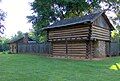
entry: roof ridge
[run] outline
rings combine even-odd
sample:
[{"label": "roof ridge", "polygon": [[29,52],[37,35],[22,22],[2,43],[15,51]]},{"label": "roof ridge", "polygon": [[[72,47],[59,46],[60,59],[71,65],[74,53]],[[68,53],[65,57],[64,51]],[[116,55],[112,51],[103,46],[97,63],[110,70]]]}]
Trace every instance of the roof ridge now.
[{"label": "roof ridge", "polygon": [[52,25],[50,25],[43,29],[57,28],[58,27],[71,25],[83,23],[88,21],[93,22],[102,14],[105,12],[103,11],[100,12],[92,13],[79,17],[78,16],[71,18],[67,18],[59,21],[55,21]]}]

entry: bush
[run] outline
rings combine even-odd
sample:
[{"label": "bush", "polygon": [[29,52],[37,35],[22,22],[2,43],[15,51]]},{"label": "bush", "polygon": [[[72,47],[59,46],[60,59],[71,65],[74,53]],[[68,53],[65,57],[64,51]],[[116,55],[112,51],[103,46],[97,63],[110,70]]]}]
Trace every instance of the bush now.
[{"label": "bush", "polygon": [[7,51],[3,51],[2,54],[9,54],[11,52]]}]

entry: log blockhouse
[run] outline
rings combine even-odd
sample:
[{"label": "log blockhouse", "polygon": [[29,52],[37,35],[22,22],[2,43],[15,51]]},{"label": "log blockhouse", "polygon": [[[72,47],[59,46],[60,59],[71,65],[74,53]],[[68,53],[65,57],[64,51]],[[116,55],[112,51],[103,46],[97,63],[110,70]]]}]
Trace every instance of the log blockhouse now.
[{"label": "log blockhouse", "polygon": [[85,58],[98,57],[106,57],[104,56],[109,55],[109,51],[111,35],[111,32],[114,28],[105,14],[105,12],[101,12],[97,13],[86,15],[82,17],[78,17],[69,19],[66,19],[55,22],[51,25],[45,28],[44,30],[46,30],[48,34],[47,33],[48,41],[50,41],[52,44],[52,50],[51,54],[54,56],[68,56],[66,57],[76,56]]},{"label": "log blockhouse", "polygon": [[25,45],[33,43],[36,43],[36,41],[32,39],[28,36],[28,33],[25,33],[23,37],[16,39],[12,40],[8,43],[9,45],[9,51],[12,53],[18,53],[19,49],[20,51],[19,45],[22,45],[20,44]]}]

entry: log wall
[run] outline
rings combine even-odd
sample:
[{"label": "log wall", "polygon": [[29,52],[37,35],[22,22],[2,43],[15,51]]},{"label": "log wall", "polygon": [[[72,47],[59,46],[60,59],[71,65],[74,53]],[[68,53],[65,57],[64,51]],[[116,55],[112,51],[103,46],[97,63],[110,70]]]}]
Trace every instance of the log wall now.
[{"label": "log wall", "polygon": [[[66,42],[54,42],[54,43],[52,43],[53,44],[53,47],[52,48],[53,48],[53,53],[52,53],[53,55],[58,55],[58,56],[80,56],[80,57],[83,57],[84,56],[85,57],[86,56],[86,43],[85,42],[70,42],[71,41],[67,42],[67,45],[66,45]],[[66,47],[66,46],[68,46]]]},{"label": "log wall", "polygon": [[110,31],[106,29],[100,27],[94,26],[92,26],[91,31],[92,29],[91,38],[92,39],[96,39],[108,41],[110,40]]},{"label": "log wall", "polygon": [[53,48],[52,46],[52,54],[55,55],[61,55],[59,56],[64,55],[66,55],[66,47],[65,42],[56,42],[52,43]]},{"label": "log wall", "polygon": [[12,43],[11,45],[10,43],[10,52],[13,53],[17,53],[17,44],[16,43]]},{"label": "log wall", "polygon": [[83,27],[79,26],[81,27],[73,27],[68,29],[67,27],[67,29],[63,29],[53,30],[49,31],[49,39],[53,39],[62,38],[66,38],[79,37],[88,37],[89,31],[89,27]]}]

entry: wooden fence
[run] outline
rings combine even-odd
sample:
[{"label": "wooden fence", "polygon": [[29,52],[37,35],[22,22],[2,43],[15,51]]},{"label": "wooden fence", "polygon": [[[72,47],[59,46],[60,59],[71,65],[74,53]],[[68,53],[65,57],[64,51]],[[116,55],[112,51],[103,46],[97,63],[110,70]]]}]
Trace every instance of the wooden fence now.
[{"label": "wooden fence", "polygon": [[110,55],[115,56],[116,56],[120,55],[120,45],[119,41],[112,41],[110,44]]},{"label": "wooden fence", "polygon": [[29,44],[24,45],[26,44],[18,44],[18,53],[35,53],[46,54],[50,54],[51,52],[51,45],[48,41],[47,43],[35,44],[37,43]]},{"label": "wooden fence", "polygon": [[[47,42],[45,43],[35,44],[37,43],[30,44],[24,45],[26,44],[18,44],[18,53],[33,53],[46,54],[51,54],[51,43]],[[120,43],[117,41],[112,41],[110,44],[110,55],[115,56],[120,55]]]}]

